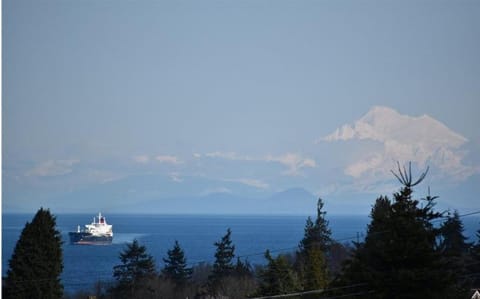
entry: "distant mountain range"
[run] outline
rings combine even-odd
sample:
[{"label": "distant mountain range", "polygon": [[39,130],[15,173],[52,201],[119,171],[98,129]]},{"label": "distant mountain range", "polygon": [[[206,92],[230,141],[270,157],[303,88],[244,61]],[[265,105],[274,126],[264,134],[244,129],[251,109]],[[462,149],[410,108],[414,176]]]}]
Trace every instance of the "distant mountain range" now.
[{"label": "distant mountain range", "polygon": [[181,197],[174,197],[154,199],[142,202],[135,205],[131,205],[127,210],[139,213],[165,213],[169,214],[174,213],[199,214],[287,214],[306,215],[316,211],[316,196],[301,188],[293,188],[280,192],[276,193],[266,198],[249,198],[224,192],[214,193],[203,196]]},{"label": "distant mountain range", "polygon": [[[317,197],[303,188],[293,188],[278,192],[256,187],[242,182],[234,181],[216,180],[199,177],[182,177],[182,181],[173,179],[169,176],[155,175],[143,175],[129,177],[96,185],[92,187],[42,200],[40,204],[55,212],[66,213],[90,213],[100,211],[107,213],[201,214],[315,214]],[[24,208],[21,203],[13,202],[4,203],[3,208],[5,212],[32,212]]]},{"label": "distant mountain range", "polygon": [[[43,199],[39,198],[37,208],[42,207],[49,208],[55,213],[96,213],[100,211],[104,213],[194,214],[255,214],[272,215],[279,214],[302,215],[316,215],[316,208],[317,196],[303,188],[291,188],[277,192],[243,182],[228,180],[218,180],[199,177],[184,177],[180,180],[167,176],[157,175],[141,175],[128,177],[118,180],[98,184],[92,187]],[[480,176],[476,174],[455,188],[438,186],[432,186],[432,195],[440,195],[436,205],[439,211],[458,209],[462,213],[471,212],[475,207],[471,205],[478,201],[478,183]],[[352,192],[348,193],[321,195],[325,203],[325,210],[330,214],[369,214],[377,196],[386,195],[392,199],[392,193],[379,194]],[[3,213],[33,213],[30,203],[26,204],[19,201],[2,201]],[[414,196],[421,198],[426,196],[427,185],[421,185],[416,188]]]}]

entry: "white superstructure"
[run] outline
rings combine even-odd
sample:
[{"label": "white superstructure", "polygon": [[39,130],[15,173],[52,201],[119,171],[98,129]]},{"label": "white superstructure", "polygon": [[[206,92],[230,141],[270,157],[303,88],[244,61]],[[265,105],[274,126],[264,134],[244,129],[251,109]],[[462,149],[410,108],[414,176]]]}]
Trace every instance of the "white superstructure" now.
[{"label": "white superstructure", "polygon": [[[112,225],[108,225],[106,221],[106,218],[99,213],[98,216],[93,218],[93,222],[90,224],[86,224],[85,227],[85,232],[92,234],[94,236],[107,236],[111,237],[113,236]],[[80,232],[80,227],[78,227],[78,232]]]}]

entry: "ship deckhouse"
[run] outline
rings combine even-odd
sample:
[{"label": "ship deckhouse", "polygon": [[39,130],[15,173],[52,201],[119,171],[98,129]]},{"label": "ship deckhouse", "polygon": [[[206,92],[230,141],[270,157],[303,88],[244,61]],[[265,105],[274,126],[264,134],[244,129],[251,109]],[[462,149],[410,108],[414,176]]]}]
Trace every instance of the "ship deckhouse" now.
[{"label": "ship deckhouse", "polygon": [[90,224],[86,224],[85,226],[85,230],[95,236],[102,235],[113,236],[112,225],[108,225],[106,221],[106,218],[100,214],[99,212],[98,217],[93,217],[93,222]]}]

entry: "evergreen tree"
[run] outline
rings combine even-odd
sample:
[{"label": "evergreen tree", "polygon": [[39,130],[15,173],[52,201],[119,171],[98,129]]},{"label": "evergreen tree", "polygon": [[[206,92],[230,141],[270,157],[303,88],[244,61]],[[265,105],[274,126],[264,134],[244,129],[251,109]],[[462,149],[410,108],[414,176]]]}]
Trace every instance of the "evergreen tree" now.
[{"label": "evergreen tree", "polygon": [[304,237],[301,241],[299,245],[300,252],[306,252],[309,248],[314,247],[318,248],[324,252],[328,251],[330,245],[332,241],[331,238],[331,232],[328,226],[328,222],[325,218],[326,212],[322,210],[324,205],[323,201],[320,197],[317,202],[317,216],[314,223],[311,218],[312,217],[308,217],[306,223],[304,231]]},{"label": "evergreen tree", "polygon": [[432,225],[432,221],[442,216],[433,210],[435,197],[428,196],[425,200],[422,208],[419,201],[412,198],[412,188],[423,180],[428,170],[415,182],[412,182],[411,167],[408,173],[404,167],[403,171],[399,168],[399,173],[394,175],[399,179],[403,186],[400,192],[394,194],[394,200],[392,201],[385,197],[380,197],[376,202],[371,213],[372,220],[368,228],[365,242],[356,246],[352,259],[345,267],[342,284],[347,285],[351,284],[366,283],[362,289],[365,294],[364,298],[430,298],[435,297],[448,298],[450,287],[455,283],[444,263],[438,250],[436,241],[439,231]]},{"label": "evergreen tree", "polygon": [[302,281],[304,290],[310,290],[323,289],[327,287],[328,283],[328,279],[327,266],[324,253],[320,249],[316,248],[312,248],[307,251],[306,262],[303,269],[303,277]]},{"label": "evergreen tree", "polygon": [[222,237],[220,241],[213,243],[216,247],[215,258],[211,275],[209,277],[209,288],[212,293],[216,293],[222,289],[222,280],[227,277],[233,274],[235,267],[232,261],[235,255],[234,253],[235,247],[232,242],[231,237],[231,231],[229,227],[226,234]]},{"label": "evergreen tree", "polygon": [[235,266],[234,271],[235,276],[240,277],[245,276],[249,277],[253,277],[253,273],[251,264],[247,260],[244,262],[241,261],[240,257],[237,257],[237,262]]},{"label": "evergreen tree", "polygon": [[232,261],[235,255],[234,253],[235,247],[232,242],[231,237],[231,231],[229,227],[226,233],[219,242],[215,242],[214,244],[217,248],[215,254],[215,261],[213,265],[213,276],[218,278],[226,276],[232,273],[234,266]]},{"label": "evergreen tree", "polygon": [[480,288],[480,230],[478,230],[476,234],[477,238],[477,239],[476,243],[472,246],[470,253],[470,262],[467,266],[467,269],[468,277],[470,280],[470,284],[471,288],[476,288],[476,289]]},{"label": "evergreen tree", "polygon": [[173,249],[167,251],[168,257],[163,259],[165,265],[162,270],[162,274],[167,278],[172,280],[178,286],[182,286],[186,284],[190,279],[192,275],[192,268],[188,268],[187,265],[183,250],[181,248],[177,240],[175,242]]},{"label": "evergreen tree", "polygon": [[326,212],[322,210],[324,205],[323,201],[320,197],[317,203],[317,216],[314,223],[310,217],[307,218],[304,233],[304,238],[300,241],[299,250],[297,253],[297,260],[296,267],[303,285],[303,290],[311,290],[325,288],[328,283],[328,277],[326,260],[325,256],[330,248],[332,243],[331,236],[331,232],[328,226],[328,222],[325,218]]},{"label": "evergreen tree", "polygon": [[441,234],[441,239],[440,248],[443,254],[447,256],[453,256],[460,257],[466,254],[472,245],[466,241],[468,238],[463,235],[464,227],[457,210],[453,215],[454,216],[449,216],[443,224],[440,230]]},{"label": "evergreen tree", "polygon": [[439,249],[441,252],[451,275],[456,282],[451,289],[451,293],[458,297],[458,298],[465,297],[469,288],[469,281],[467,275],[467,266],[471,263],[469,253],[472,244],[467,242],[468,238],[463,235],[464,229],[463,224],[457,211],[456,210],[452,216],[448,216],[447,220],[442,225],[440,229],[441,235],[441,239]]},{"label": "evergreen tree", "polygon": [[56,218],[47,210],[40,208],[34,217],[31,223],[27,222],[16,245],[11,259],[9,263],[9,267],[4,285],[3,298],[61,298],[63,294],[63,287],[60,280],[60,275],[63,269],[62,247],[61,234],[56,228]]},{"label": "evergreen tree", "polygon": [[259,284],[258,295],[265,296],[270,296],[284,294],[294,292],[299,290],[300,286],[295,272],[284,255],[280,255],[276,258],[273,259],[268,249],[264,255],[268,262],[267,266],[261,271],[259,276],[260,280]]},{"label": "evergreen tree", "polygon": [[117,287],[114,290],[116,297],[122,297],[133,298],[138,290],[145,288],[146,282],[149,279],[155,277],[156,274],[155,269],[155,263],[153,257],[147,253],[146,247],[139,245],[138,241],[135,239],[132,243],[128,244],[124,251],[120,253],[119,260],[120,258],[122,264],[114,266],[113,270],[113,275],[118,283]]},{"label": "evergreen tree", "polygon": [[[373,264],[376,259],[381,260],[386,260],[383,250],[385,247],[385,241],[379,237],[383,234],[388,233],[387,228],[389,224],[387,220],[391,218],[391,203],[388,197],[381,196],[377,198],[370,214],[371,221],[367,228],[367,234],[365,242],[354,242],[354,249],[351,258],[345,262],[341,276],[334,282],[334,287],[340,288],[347,286],[360,285],[359,287],[349,288],[344,291],[347,293],[353,293],[357,292],[366,295],[362,298],[369,298],[371,289],[375,278],[374,274],[376,273],[370,264]],[[374,245],[378,241],[378,251]]]}]

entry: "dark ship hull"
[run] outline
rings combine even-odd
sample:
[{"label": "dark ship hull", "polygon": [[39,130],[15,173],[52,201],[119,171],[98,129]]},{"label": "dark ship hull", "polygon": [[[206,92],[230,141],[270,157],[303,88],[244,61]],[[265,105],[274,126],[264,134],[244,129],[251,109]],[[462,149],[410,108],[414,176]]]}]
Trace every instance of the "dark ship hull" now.
[{"label": "dark ship hull", "polygon": [[113,237],[111,236],[103,235],[105,236],[99,235],[94,235],[90,233],[86,232],[69,232],[70,242],[71,244],[80,245],[110,245],[112,242]]}]

